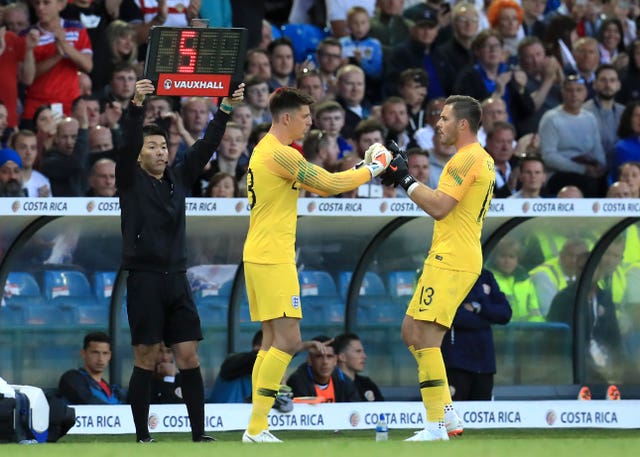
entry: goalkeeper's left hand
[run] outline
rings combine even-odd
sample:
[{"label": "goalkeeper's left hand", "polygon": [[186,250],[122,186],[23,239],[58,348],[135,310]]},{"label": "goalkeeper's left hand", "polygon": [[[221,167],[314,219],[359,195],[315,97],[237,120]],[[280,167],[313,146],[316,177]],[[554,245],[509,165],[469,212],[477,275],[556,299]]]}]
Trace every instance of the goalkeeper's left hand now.
[{"label": "goalkeeper's left hand", "polygon": [[393,160],[393,156],[389,150],[386,147],[379,143],[375,143],[368,148],[365,154],[364,166],[368,168],[373,178],[374,178],[382,174]]}]

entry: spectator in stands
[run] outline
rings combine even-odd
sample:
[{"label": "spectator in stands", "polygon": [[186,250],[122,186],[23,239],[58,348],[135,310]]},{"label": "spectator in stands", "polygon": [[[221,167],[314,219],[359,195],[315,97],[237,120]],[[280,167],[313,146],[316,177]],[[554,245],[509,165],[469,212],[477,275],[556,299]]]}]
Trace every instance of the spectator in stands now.
[{"label": "spectator in stands", "polygon": [[340,68],[337,73],[337,94],[336,101],[340,103],[345,110],[345,125],[342,130],[342,136],[348,140],[353,138],[353,133],[356,126],[361,120],[368,118],[371,112],[371,106],[368,100],[365,99],[365,77],[362,69],[354,65],[349,64]]},{"label": "spectator in stands", "polygon": [[401,97],[395,96],[391,96],[384,101],[382,105],[381,115],[382,121],[386,131],[385,139],[385,143],[391,141],[395,141],[401,149],[406,149],[415,145],[415,142],[409,134],[409,117],[406,102]]},{"label": "spectator in stands", "polygon": [[576,66],[575,71],[584,79],[587,90],[587,99],[591,99],[595,94],[595,90],[593,86],[595,79],[595,74],[600,62],[598,43],[596,39],[591,37],[582,37],[575,42],[573,46],[572,51]]},{"label": "spectator in stands", "polygon": [[233,111],[232,110],[231,120],[241,126],[246,136],[249,137],[254,127],[252,113],[251,109],[245,102],[235,107]]},{"label": "spectator in stands", "polygon": [[119,102],[122,111],[127,109],[135,91],[135,82],[137,79],[137,75],[135,67],[130,62],[119,62],[114,65],[109,84],[107,87],[107,93],[105,96],[104,103]]},{"label": "spectator in stands", "polygon": [[482,146],[486,145],[487,135],[489,131],[493,130],[493,127],[496,122],[508,122],[508,117],[507,106],[503,99],[498,97],[492,97],[481,101],[482,113],[482,117],[481,126],[478,135],[478,141]]},{"label": "spectator in stands", "polygon": [[117,192],[115,185],[115,161],[107,158],[103,158],[96,161],[91,168],[88,179],[89,187],[86,196],[93,197],[115,197]]},{"label": "spectator in stands", "polygon": [[544,16],[545,8],[547,3],[546,0],[522,0],[521,5],[524,13],[523,18],[522,26],[524,33],[527,37],[532,36],[542,39],[546,30],[547,25]]},{"label": "spectator in stands", "polygon": [[376,0],[346,0],[338,2],[329,0],[314,3],[324,3],[326,11],[326,19],[330,26],[332,36],[337,37],[341,37],[347,35],[349,31],[347,23],[347,16],[349,9],[355,6],[360,6],[365,8],[369,16],[373,16],[376,4]]},{"label": "spectator in stands", "polygon": [[[306,160],[329,171],[337,169],[340,151],[335,139],[321,130],[315,129],[309,131],[304,140],[303,145],[303,154]],[[305,190],[305,196],[316,195]]]},{"label": "spectator in stands", "polygon": [[612,165],[616,171],[621,164],[632,161],[640,162],[640,99],[627,104],[623,111],[617,131],[617,134],[620,139],[615,145],[615,150]]},{"label": "spectator in stands", "polygon": [[428,74],[421,68],[411,68],[403,71],[400,75],[399,84],[399,94],[404,100],[407,106],[407,110],[409,117],[409,124],[407,128],[409,137],[413,140],[415,132],[427,125],[426,112],[427,97],[429,83]]},{"label": "spectator in stands", "polygon": [[5,7],[2,18],[4,23],[8,30],[18,35],[30,27],[29,8],[26,2],[18,1],[16,2],[10,3]]},{"label": "spectator in stands", "polygon": [[584,198],[584,194],[582,192],[578,187],[572,185],[568,185],[563,187],[557,192],[556,197],[559,198]]},{"label": "spectator in stands", "polygon": [[18,153],[12,149],[6,148],[2,148],[0,151],[0,197],[21,197],[25,196],[23,188],[22,163],[21,159]]},{"label": "spectator in stands", "polygon": [[296,79],[296,88],[308,94],[318,103],[327,100],[327,94],[321,77],[318,71],[314,69],[304,68],[298,72]]},{"label": "spectator in stands", "polygon": [[519,34],[524,16],[524,12],[519,3],[514,0],[495,0],[491,2],[487,11],[487,17],[492,28],[497,31],[502,39],[505,58],[505,62],[510,65],[515,65],[517,62],[517,49],[520,38]]},{"label": "spectator in stands", "polygon": [[543,38],[546,54],[555,57],[562,67],[564,72],[575,72],[575,62],[571,50],[575,41],[579,38],[576,30],[577,24],[575,20],[568,16],[560,14],[553,17],[549,20],[547,29]]},{"label": "spectator in stands", "polygon": [[111,130],[100,125],[94,127],[89,129],[88,136],[88,143],[90,155],[90,161],[93,162],[98,158],[107,156],[112,157],[114,148],[113,137]]},{"label": "spectator in stands", "polygon": [[616,98],[620,103],[627,103],[630,101],[640,100],[640,38],[636,38],[629,46],[627,51],[629,63],[621,70],[621,88]]},{"label": "spectator in stands", "polygon": [[492,128],[487,135],[485,150],[494,158],[496,177],[494,191],[494,197],[502,198],[506,198],[510,196],[515,192],[518,178],[518,173],[517,169],[518,159],[515,155],[514,140],[515,142],[515,128],[507,122],[498,121],[494,123]]},{"label": "spectator in stands", "polygon": [[56,137],[52,148],[44,152],[42,159],[41,172],[50,179],[53,195],[63,197],[83,196],[86,192],[86,182],[88,167],[88,131],[89,123],[85,101],[80,101],[77,106],[78,119],[72,118],[65,118],[58,124]]},{"label": "spectator in stands", "polygon": [[205,197],[220,198],[232,198],[240,196],[238,184],[234,176],[223,172],[217,172],[210,179],[204,194]]},{"label": "spectator in stands", "polygon": [[375,382],[369,378],[360,374],[364,370],[367,357],[362,343],[358,335],[351,333],[344,333],[337,336],[334,342],[334,346],[337,357],[337,365],[339,370],[350,379],[354,382],[359,395],[359,401],[384,401],[384,398]]},{"label": "spectator in stands", "polygon": [[380,99],[380,93],[383,57],[382,47],[379,41],[375,38],[369,36],[370,28],[370,18],[369,14],[365,8],[360,6],[354,6],[348,11],[347,21],[349,26],[350,34],[339,39],[342,46],[342,53],[343,63],[349,63],[357,65],[361,67],[365,73],[366,85],[368,92],[368,97],[373,103],[377,103]]},{"label": "spectator in stands", "polygon": [[566,185],[576,185],[586,197],[601,197],[605,192],[606,159],[599,133],[598,122],[593,114],[581,108],[587,96],[586,82],[581,76],[569,75],[563,83],[562,90],[563,104],[543,114],[539,129],[541,152],[542,157],[552,174],[547,185],[548,191],[553,194]]},{"label": "spectator in stands", "polygon": [[246,103],[251,110],[253,126],[265,122],[271,122],[271,117],[268,110],[268,105],[270,89],[266,79],[254,75],[250,75],[245,79]]},{"label": "spectator in stands", "polygon": [[428,185],[430,181],[430,156],[428,151],[417,147],[407,149],[406,153],[408,161],[408,166],[410,174],[418,181]]},{"label": "spectator in stands", "polygon": [[513,321],[542,322],[544,318],[539,307],[535,289],[527,271],[520,265],[522,246],[520,242],[513,238],[505,237],[498,242],[489,261],[490,269],[493,274],[501,292],[505,294],[511,307]]},{"label": "spectator in stands", "polygon": [[143,0],[134,0],[132,1],[123,2],[120,8],[119,17],[124,20],[133,24],[136,29],[137,37],[136,41],[140,44],[147,42],[149,35],[150,29],[155,26],[161,26],[184,27],[188,26],[193,18],[197,18],[201,6],[202,0],[189,0],[186,6],[184,0],[157,0],[149,4]]},{"label": "spectator in stands", "polygon": [[[110,65],[111,61],[110,48],[111,37],[110,32],[110,24],[118,18],[120,1],[116,7],[112,2],[86,0],[74,0],[73,2],[69,2],[60,14],[63,19],[80,22],[86,30],[90,40],[93,51],[93,68],[90,75],[97,93],[101,93],[102,89],[106,84],[111,71]],[[132,38],[136,38],[134,28],[122,21],[118,21],[130,28]],[[136,42],[132,40],[132,46],[136,46]]]},{"label": "spectator in stands", "polygon": [[618,74],[614,67],[609,64],[604,64],[599,66],[595,73],[595,79],[593,85],[595,94],[594,97],[584,103],[583,108],[593,114],[598,122],[601,143],[605,153],[607,168],[608,173],[615,173],[615,145],[619,138],[617,132],[623,112],[625,108],[622,104],[615,102],[615,97],[620,88],[620,82]]},{"label": "spectator in stands", "polygon": [[621,65],[617,61],[618,58],[625,53],[623,25],[619,19],[614,17],[606,17],[600,24],[596,37],[599,43],[600,63],[603,64]]},{"label": "spectator in stands", "polygon": [[34,51],[36,66],[36,77],[28,89],[24,107],[22,115],[23,119],[31,119],[39,106],[48,103],[62,103],[64,112],[67,116],[71,113],[72,103],[79,95],[78,70],[89,74],[93,67],[93,59],[90,39],[85,28],[78,22],[61,20],[60,13],[66,5],[66,0],[38,0],[33,4],[39,22],[31,28],[38,30],[40,34],[40,40]]},{"label": "spectator in stands", "polygon": [[540,198],[544,196],[544,186],[546,182],[546,170],[544,162],[540,156],[534,155],[527,155],[520,158],[518,167],[519,167],[518,181],[520,182],[520,189],[513,194],[508,198]]},{"label": "spectator in stands", "polygon": [[543,315],[547,315],[553,299],[559,291],[565,289],[569,284],[577,282],[580,275],[585,260],[589,253],[589,249],[587,244],[582,238],[572,237],[565,241],[558,257],[553,258],[534,268],[528,273],[535,287],[538,300],[539,308]]},{"label": "spectator in stands", "polygon": [[[421,148],[431,150],[434,148],[435,125],[439,119],[444,104],[445,98],[434,98],[427,101],[426,116],[426,122],[424,126],[416,131],[413,136],[414,139]],[[480,144],[484,145],[484,141]]]},{"label": "spectator in stands", "polygon": [[83,101],[83,105],[81,108],[83,111],[86,108],[88,119],[88,124],[90,129],[100,124],[100,102],[97,97],[92,95],[86,96],[81,96],[74,100],[72,104],[72,112],[71,117],[78,120],[84,114],[77,111],[80,109],[78,102]]},{"label": "spectator in stands", "polygon": [[269,59],[269,55],[266,49],[260,49],[254,48],[247,51],[245,66],[245,76],[252,75],[258,76],[266,80],[270,80],[272,75],[271,64]]},{"label": "spectator in stands", "polygon": [[640,162],[634,161],[626,162],[621,165],[619,169],[619,180],[625,182],[630,186],[633,198],[640,198]]},{"label": "spectator in stands", "polygon": [[0,131],[1,136],[4,132],[5,127],[16,128],[18,125],[18,82],[26,87],[33,83],[36,73],[34,50],[39,41],[39,33],[36,29],[31,30],[22,37],[2,26],[0,26],[0,67],[2,71],[0,78],[0,98],[6,110],[6,123]]},{"label": "spectator in stands", "polygon": [[511,119],[520,119],[525,118],[534,112],[534,103],[526,87],[527,77],[521,69],[512,69],[505,63],[503,53],[503,38],[496,30],[487,29],[480,32],[473,40],[472,47],[477,59],[476,64],[462,71],[457,78],[453,88],[454,93],[471,96],[479,100],[484,100],[488,98],[501,98],[505,101],[509,115]]},{"label": "spectator in stands", "polygon": [[338,155],[334,161],[327,160],[327,166],[329,166],[336,160],[342,158],[343,155],[353,150],[353,148],[346,139],[341,136],[341,132],[345,124],[345,110],[337,101],[326,101],[315,105],[313,110],[315,126],[325,134],[329,140],[333,141],[337,147],[339,151]]},{"label": "spectator in stands", "polygon": [[21,130],[12,135],[9,142],[9,147],[17,151],[20,156],[22,163],[22,174],[23,188],[26,192],[26,196],[31,197],[51,197],[51,185],[49,179],[44,175],[33,168],[37,155],[37,139],[35,133],[29,130]]},{"label": "spectator in stands", "polygon": [[38,168],[45,150],[47,150],[53,146],[53,142],[57,131],[57,123],[62,117],[58,114],[53,112],[50,105],[41,105],[36,111],[32,120],[38,141],[38,152],[34,167]]},{"label": "spectator in stands", "polygon": [[441,133],[436,132],[433,138],[433,147],[429,154],[429,187],[433,188],[437,188],[438,183],[443,170],[446,164],[456,152],[455,146],[449,145],[444,145],[441,139]]},{"label": "spectator in stands", "polygon": [[268,81],[269,91],[271,92],[280,87],[295,87],[294,64],[294,48],[290,39],[286,37],[282,37],[270,42],[267,50],[269,55],[269,59],[271,67],[271,77]]},{"label": "spectator in stands", "polygon": [[451,26],[453,35],[438,48],[440,54],[447,59],[449,67],[456,70],[462,69],[473,64],[475,60],[475,56],[471,49],[472,42],[479,29],[479,15],[477,10],[472,3],[461,2],[452,7],[452,19]]},{"label": "spectator in stands", "polygon": [[158,353],[158,357],[151,383],[151,404],[183,404],[182,391],[180,384],[180,375],[176,366],[174,356],[171,348],[162,343]]},{"label": "spectator in stands", "polygon": [[181,112],[181,116],[183,120],[185,128],[194,139],[201,139],[209,121],[209,119],[211,113],[209,101],[202,97],[190,97],[183,102]]},{"label": "spectator in stands", "polygon": [[[561,104],[561,85],[564,75],[560,64],[554,56],[546,56],[542,41],[536,36],[529,36],[521,40],[518,49],[518,57],[520,66],[527,76],[526,88],[531,93],[531,97],[534,103],[534,111],[530,116],[519,119],[516,128],[520,135],[537,132],[540,119],[545,112]],[[526,0],[533,3],[540,0]]]},{"label": "spectator in stands", "polygon": [[[370,36],[378,39],[382,46],[385,53],[392,48],[406,40],[410,32],[412,18],[408,19],[402,16],[404,8],[404,0],[378,0],[378,8],[371,21],[371,27]],[[407,67],[402,67],[400,71]]]},{"label": "spectator in stands", "polygon": [[323,82],[324,90],[328,97],[334,97],[338,96],[337,77],[337,72],[341,65],[342,61],[342,46],[339,40],[333,37],[326,37],[318,44],[315,57],[318,65],[317,69]]},{"label": "spectator in stands", "polygon": [[255,146],[268,132],[270,128],[271,124],[269,123],[263,123],[254,127],[251,131],[249,136],[248,147],[248,151],[252,151]]},{"label": "spectator in stands", "polygon": [[108,367],[111,359],[111,338],[105,332],[92,332],[85,335],[80,355],[83,361],[83,367],[65,372],[60,379],[58,387],[59,393],[71,404],[120,404],[124,402],[118,387],[110,384],[102,378]]},{"label": "spectator in stands", "polygon": [[383,135],[384,131],[383,124],[372,118],[371,118],[360,121],[357,125],[354,131],[354,139],[355,151],[360,158],[364,159],[365,152],[369,147],[375,143],[383,143],[384,139]]},{"label": "spectator in stands", "polygon": [[634,198],[631,191],[631,187],[625,182],[621,181],[614,181],[609,187],[607,191],[606,198]]},{"label": "spectator in stands", "polygon": [[6,139],[8,139],[8,135],[11,133],[11,129],[7,128],[8,115],[7,108],[1,100],[0,103],[0,147],[4,147],[6,144]]},{"label": "spectator in stands", "polygon": [[438,11],[431,8],[427,8],[411,19],[415,22],[410,26],[410,32],[403,41],[394,46],[388,51],[389,58],[385,76],[386,88],[385,93],[390,95],[395,93],[400,73],[407,68],[424,68],[429,78],[429,98],[435,98],[450,95],[454,77],[446,59],[434,45],[439,32]]},{"label": "spectator in stands", "polygon": [[[335,350],[335,342],[326,345],[324,354],[310,347],[306,362],[299,366],[287,379],[287,384],[291,387],[294,397],[319,397],[325,402],[333,403],[338,402],[348,402],[359,401],[359,395],[354,382],[337,368],[337,356]],[[326,335],[320,335],[311,339],[316,342],[326,343],[332,340]]]},{"label": "spectator in stands", "polygon": [[79,83],[80,95],[91,95],[93,92],[93,83],[89,75],[81,71],[78,71],[78,81]]},{"label": "spectator in stands", "polygon": [[512,311],[507,299],[489,270],[482,269],[480,276],[463,302],[458,308],[451,327],[444,336],[441,349],[446,369],[452,400],[457,401],[487,401],[492,399],[492,392],[496,370],[495,352],[491,324],[506,324],[511,320]]},{"label": "spectator in stands", "polygon": [[172,103],[169,98],[161,96],[151,96],[145,105],[144,110],[144,124],[156,123],[173,111],[172,107]]},{"label": "spectator in stands", "polygon": [[247,352],[241,352],[228,355],[223,362],[221,366],[208,401],[212,403],[237,403],[250,402],[252,395],[252,370],[262,343],[262,329],[254,334],[251,344],[252,349]]}]

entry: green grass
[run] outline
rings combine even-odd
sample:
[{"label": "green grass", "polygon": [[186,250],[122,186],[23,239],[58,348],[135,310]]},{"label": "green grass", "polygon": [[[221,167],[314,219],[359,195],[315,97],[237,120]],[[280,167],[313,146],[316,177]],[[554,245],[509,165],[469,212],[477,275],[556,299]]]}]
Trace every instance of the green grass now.
[{"label": "green grass", "polygon": [[226,432],[214,434],[218,441],[214,443],[191,443],[189,434],[165,433],[153,435],[159,442],[143,445],[135,443],[133,435],[71,435],[65,437],[57,443],[44,445],[0,445],[0,455],[14,457],[31,456],[54,457],[105,457],[122,456],[145,457],[330,457],[338,456],[359,457],[437,457],[580,457],[637,456],[640,448],[640,433],[636,430],[605,430],[601,429],[545,430],[524,429],[514,430],[466,430],[464,436],[448,442],[424,443],[403,443],[403,439],[411,435],[411,431],[391,429],[388,442],[374,442],[374,431],[343,431],[339,432],[315,431],[278,431],[273,433],[286,442],[282,444],[258,445],[240,443],[241,432]]}]

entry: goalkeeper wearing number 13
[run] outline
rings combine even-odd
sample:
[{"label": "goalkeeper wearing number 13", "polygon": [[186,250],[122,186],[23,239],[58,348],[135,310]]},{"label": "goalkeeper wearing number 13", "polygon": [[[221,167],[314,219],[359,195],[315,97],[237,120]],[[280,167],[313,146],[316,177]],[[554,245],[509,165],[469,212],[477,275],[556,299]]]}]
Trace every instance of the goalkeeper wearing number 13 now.
[{"label": "goalkeeper wearing number 13", "polygon": [[250,160],[247,175],[247,191],[250,208],[250,223],[243,254],[245,280],[252,321],[262,321],[263,339],[252,373],[252,411],[248,427],[243,436],[243,442],[280,442],[268,431],[267,416],[273,404],[286,369],[293,355],[301,349],[299,321],[302,317],[297,270],[295,262],[295,247],[298,193],[301,187],[323,197],[349,191],[380,175],[393,159],[391,153],[380,145],[368,153],[369,160],[354,169],[336,173],[331,173],[306,161],[297,150],[289,146],[292,142],[303,138],[312,125],[310,106],[314,101],[309,95],[292,88],[280,88],[272,94],[268,103],[273,123],[268,133],[255,147]]},{"label": "goalkeeper wearing number 13", "polygon": [[453,409],[445,368],[440,348],[444,334],[451,325],[457,309],[469,292],[479,276],[482,267],[481,234],[484,219],[492,197],[495,178],[493,158],[477,143],[477,132],[481,117],[480,105],[475,99],[465,96],[451,96],[446,101],[436,126],[443,144],[455,146],[457,151],[444,168],[436,190],[418,182],[410,175],[405,158],[401,154],[395,157],[382,177],[383,184],[402,185],[410,199],[435,219],[432,243],[420,278],[402,324],[403,340],[417,361],[421,396],[426,409],[427,427],[406,440],[415,441],[449,440],[449,436],[462,434],[462,422]]}]

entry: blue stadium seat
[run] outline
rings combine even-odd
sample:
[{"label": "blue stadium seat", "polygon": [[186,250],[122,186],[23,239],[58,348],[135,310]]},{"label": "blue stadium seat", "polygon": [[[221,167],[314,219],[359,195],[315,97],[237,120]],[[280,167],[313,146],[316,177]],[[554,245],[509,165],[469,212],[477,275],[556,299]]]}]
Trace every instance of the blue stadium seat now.
[{"label": "blue stadium seat", "polygon": [[108,324],[109,308],[106,304],[100,304],[92,291],[88,280],[82,272],[73,270],[46,270],[44,274],[44,294],[49,303],[55,306],[59,311],[59,323],[78,323],[84,325],[99,325],[104,326]]},{"label": "blue stadium seat", "polygon": [[29,272],[10,272],[7,277],[4,290],[4,296],[5,306],[0,311],[0,322],[4,326],[10,327],[23,325],[34,316],[34,312],[44,305],[44,301],[38,284],[35,278]]},{"label": "blue stadium seat", "polygon": [[[360,287],[357,314],[358,323],[374,323],[391,322],[396,321],[398,317],[402,315],[404,308],[395,304],[386,289],[382,280],[379,275],[370,271],[365,273],[363,280]],[[342,296],[346,298],[347,291],[352,277],[352,272],[348,271],[339,272],[338,279],[339,289]]]},{"label": "blue stadium seat", "polygon": [[406,271],[397,271],[389,272],[387,278],[390,295],[396,300],[400,302],[408,303],[408,302],[413,294],[416,280],[416,272],[412,270],[408,270]]},{"label": "blue stadium seat", "polygon": [[102,304],[109,304],[110,301],[117,272],[113,271],[97,271],[93,273],[94,285],[94,291],[97,301]]},{"label": "blue stadium seat", "polygon": [[233,280],[229,280],[219,287],[213,288],[204,288],[194,292],[194,298],[200,317],[202,324],[206,326],[217,325],[226,325],[230,298]]},{"label": "blue stadium seat", "polygon": [[314,54],[316,50],[318,43],[323,39],[329,35],[328,32],[312,24],[286,24],[281,27],[282,35],[289,38],[292,42],[294,47],[294,59],[296,63],[304,62],[309,54]]},{"label": "blue stadium seat", "polygon": [[301,271],[299,274],[301,300],[303,304],[303,316],[310,321],[325,323],[344,323],[345,303],[340,297],[335,282],[329,273],[324,271]]}]

